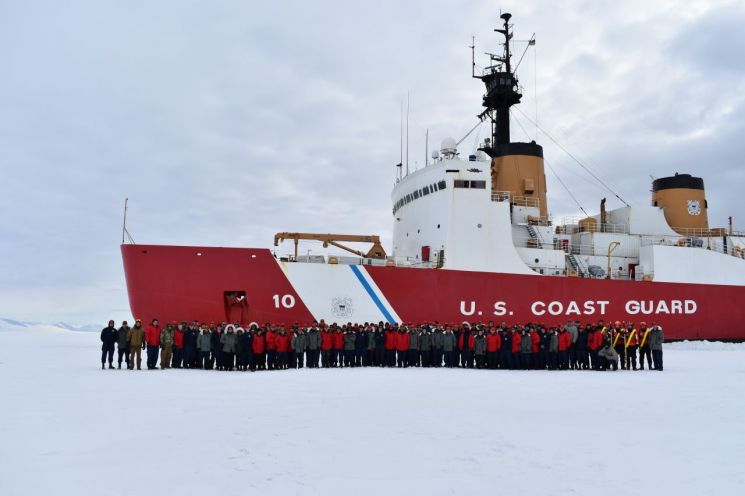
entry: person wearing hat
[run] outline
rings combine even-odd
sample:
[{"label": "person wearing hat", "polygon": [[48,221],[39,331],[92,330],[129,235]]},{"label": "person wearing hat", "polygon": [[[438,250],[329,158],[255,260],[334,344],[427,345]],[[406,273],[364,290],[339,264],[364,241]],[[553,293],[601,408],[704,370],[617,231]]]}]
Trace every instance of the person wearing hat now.
[{"label": "person wearing hat", "polygon": [[620,358],[621,362],[621,368],[624,369],[626,368],[625,352],[626,344],[626,335],[627,337],[626,329],[620,321],[616,321],[613,326],[611,336],[612,334],[612,346]]},{"label": "person wearing hat", "polygon": [[639,362],[641,370],[644,370],[645,357],[647,359],[648,367],[649,371],[653,369],[652,365],[652,361],[651,350],[649,344],[649,336],[651,329],[647,328],[647,324],[641,321],[639,331]]},{"label": "person wearing hat", "polygon": [[407,354],[409,349],[410,337],[407,326],[401,326],[396,337],[396,345],[397,365],[399,368],[404,367],[408,367],[408,358]]},{"label": "person wearing hat", "polygon": [[549,355],[549,370],[555,370],[559,367],[558,352],[559,340],[558,331],[555,327],[551,329],[548,349]]},{"label": "person wearing hat", "polygon": [[574,369],[576,365],[575,348],[575,344],[577,340],[578,336],[578,326],[574,320],[569,320],[565,328],[571,339],[571,343],[567,351],[568,364],[568,368]]},{"label": "person wearing hat", "polygon": [[511,368],[516,370],[521,368],[521,352],[520,354],[521,348],[522,338],[521,333],[518,326],[514,326],[512,330],[511,336]]},{"label": "person wearing hat", "polygon": [[456,338],[452,328],[447,324],[442,334],[443,350],[443,358],[445,367],[450,368],[455,367],[454,352],[456,345]]},{"label": "person wearing hat", "polygon": [[307,349],[307,337],[303,328],[298,328],[296,327],[291,338],[291,346],[293,359],[290,364],[291,368],[303,368],[305,353]]},{"label": "person wearing hat", "polygon": [[458,340],[458,347],[460,354],[460,366],[463,368],[473,368],[473,349],[475,332],[471,330],[471,325],[465,321],[461,327],[461,331]]},{"label": "person wearing hat", "polygon": [[123,321],[121,326],[117,332],[117,340],[118,362],[118,369],[121,369],[122,359],[125,358],[125,364],[129,364],[129,344],[127,340],[127,336],[130,329],[127,323],[127,321]]},{"label": "person wearing hat", "polygon": [[211,349],[212,349],[211,364],[210,369],[214,365],[214,370],[222,370],[222,345],[221,340],[222,330],[222,326],[216,326],[215,322],[211,322],[210,325]]},{"label": "person wearing hat", "polygon": [[653,325],[649,338],[650,345],[654,367],[655,370],[662,371],[663,369],[663,356],[662,347],[664,340],[664,334],[661,326],[657,325]]},{"label": "person wearing hat", "polygon": [[255,369],[264,370],[266,369],[265,338],[265,331],[256,326],[252,345],[253,353],[253,366],[252,371]]},{"label": "person wearing hat", "polygon": [[109,369],[113,369],[113,358],[115,343],[117,342],[118,334],[114,326],[115,322],[111,319],[108,323],[107,327],[103,328],[100,335],[100,339],[102,343],[102,354],[101,359],[102,369],[105,369],[105,364],[108,356]]},{"label": "person wearing hat", "polygon": [[160,345],[160,338],[161,330],[158,319],[156,318],[151,321],[151,324],[146,327],[145,332],[145,339],[147,354],[147,358],[146,362],[148,370],[156,369],[157,367],[158,353]]},{"label": "person wearing hat", "polygon": [[141,370],[141,351],[145,349],[144,330],[142,327],[140,319],[136,319],[134,326],[128,331],[127,338],[129,353],[128,369],[133,371],[136,359],[137,370]]}]

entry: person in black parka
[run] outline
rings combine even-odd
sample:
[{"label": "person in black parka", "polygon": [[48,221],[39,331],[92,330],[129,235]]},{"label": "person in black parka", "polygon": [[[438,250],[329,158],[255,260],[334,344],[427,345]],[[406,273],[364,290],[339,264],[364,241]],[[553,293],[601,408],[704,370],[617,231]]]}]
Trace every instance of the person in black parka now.
[{"label": "person in black parka", "polygon": [[101,332],[100,337],[102,344],[102,355],[101,357],[102,369],[105,369],[105,363],[108,357],[109,369],[113,369],[113,359],[115,344],[118,338],[118,332],[114,325],[114,321],[110,320],[107,327],[103,328]]}]

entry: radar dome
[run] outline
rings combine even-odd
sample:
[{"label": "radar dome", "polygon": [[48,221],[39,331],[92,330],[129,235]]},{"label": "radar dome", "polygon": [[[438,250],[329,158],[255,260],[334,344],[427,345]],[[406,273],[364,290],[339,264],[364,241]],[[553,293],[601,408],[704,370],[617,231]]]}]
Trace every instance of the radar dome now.
[{"label": "radar dome", "polygon": [[441,143],[441,147],[440,150],[443,155],[451,155],[457,153],[457,145],[455,140],[450,137],[444,138]]}]

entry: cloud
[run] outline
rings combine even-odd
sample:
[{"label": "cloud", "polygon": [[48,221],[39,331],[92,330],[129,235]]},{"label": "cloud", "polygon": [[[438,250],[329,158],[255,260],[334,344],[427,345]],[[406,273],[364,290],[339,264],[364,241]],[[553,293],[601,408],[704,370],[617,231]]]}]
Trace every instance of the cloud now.
[{"label": "cloud", "polygon": [[[470,78],[470,36],[475,33],[478,51],[492,49],[497,40],[492,30],[499,15],[492,2],[462,2],[386,1],[363,5],[338,1],[260,4],[234,2],[19,2],[0,7],[0,56],[4,69],[0,85],[0,169],[4,190],[0,198],[0,315],[29,319],[55,319],[87,322],[126,317],[127,306],[119,247],[123,198],[130,197],[130,228],[137,242],[270,247],[275,231],[293,230],[379,233],[389,245],[391,233],[390,194],[399,157],[399,108],[408,90],[411,95],[411,168],[423,166],[425,129],[429,129],[431,150],[446,136],[463,137],[480,111],[481,83]],[[729,214],[745,220],[736,185],[742,179],[743,85],[743,9],[735,2],[619,2],[612,4],[577,0],[564,2],[507,2],[501,7],[513,13],[519,40],[537,33],[536,53],[523,60],[519,75],[526,91],[521,110],[534,117],[537,102],[539,123],[632,203],[649,201],[650,177],[685,171],[705,177],[713,224],[721,225]],[[539,131],[548,160],[586,209],[595,210],[605,191]],[[549,173],[549,205],[556,218],[579,212],[570,197]],[[530,139],[537,137],[535,128],[517,113]],[[513,125],[514,139],[526,139],[518,125]],[[473,143],[468,138],[460,151],[468,152]]]}]

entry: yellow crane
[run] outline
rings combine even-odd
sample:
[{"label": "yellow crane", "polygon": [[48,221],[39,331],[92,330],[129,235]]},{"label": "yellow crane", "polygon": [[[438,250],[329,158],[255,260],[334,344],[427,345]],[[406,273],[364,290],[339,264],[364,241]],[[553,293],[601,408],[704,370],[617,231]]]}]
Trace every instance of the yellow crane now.
[{"label": "yellow crane", "polygon": [[[294,240],[295,256],[297,260],[299,240],[313,240],[322,242],[325,249],[330,245],[347,251],[364,258],[381,259],[386,259],[386,253],[380,242],[379,236],[375,235],[355,235],[333,234],[307,233],[299,233],[281,232],[274,235],[274,246],[278,246],[281,241],[290,239]],[[367,253],[348,247],[339,242],[370,243],[373,245]]]}]

